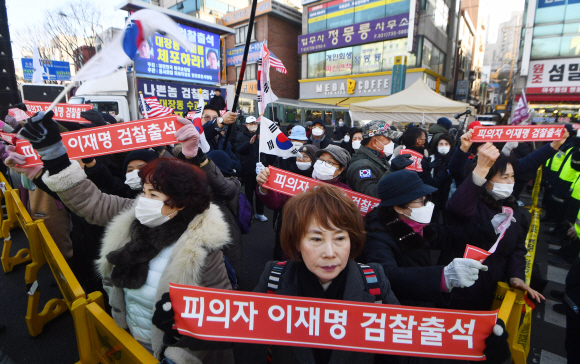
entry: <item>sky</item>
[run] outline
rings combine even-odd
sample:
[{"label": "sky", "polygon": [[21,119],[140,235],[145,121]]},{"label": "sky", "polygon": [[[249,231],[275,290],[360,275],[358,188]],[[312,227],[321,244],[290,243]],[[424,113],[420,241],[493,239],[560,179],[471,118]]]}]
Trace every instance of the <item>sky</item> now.
[{"label": "sky", "polygon": [[523,12],[525,5],[525,0],[487,0],[490,9],[489,14],[488,43],[495,43],[497,39],[498,29],[500,24],[509,20],[513,11],[519,11]]},{"label": "sky", "polygon": [[[31,20],[41,25],[44,14],[47,10],[51,10],[59,8],[67,4],[70,0],[7,0],[6,4],[10,33],[12,41],[13,56],[17,68],[20,64],[21,52],[21,47],[16,36],[16,30],[27,28]],[[127,12],[121,10],[115,11],[114,9],[115,5],[120,4],[123,0],[92,0],[96,5],[102,7],[104,27],[106,29],[111,26],[122,27],[126,16]]]}]

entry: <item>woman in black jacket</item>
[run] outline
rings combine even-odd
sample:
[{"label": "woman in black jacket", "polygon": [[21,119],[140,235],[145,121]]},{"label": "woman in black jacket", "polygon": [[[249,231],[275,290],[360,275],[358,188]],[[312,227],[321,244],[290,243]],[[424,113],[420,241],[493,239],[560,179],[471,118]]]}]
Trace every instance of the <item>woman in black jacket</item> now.
[{"label": "woman in black jacket", "polygon": [[[484,263],[490,268],[482,274],[472,287],[460,291],[455,294],[451,306],[451,308],[477,310],[490,310],[498,281],[507,281],[513,287],[525,290],[531,299],[537,300],[544,299],[542,295],[525,284],[525,256],[527,252],[525,241],[527,230],[527,221],[519,211],[516,199],[511,195],[514,187],[514,167],[518,162],[517,158],[501,155],[498,149],[489,142],[479,148],[477,162],[468,165],[468,173],[464,181],[447,203],[447,210],[452,218],[451,229],[462,229],[473,224],[474,221],[491,222],[494,227],[494,234],[473,234],[461,244],[443,249],[439,261],[442,265],[459,256],[463,256],[466,243],[489,251],[495,246],[495,251],[485,259]],[[500,223],[505,232],[502,237],[500,233]]]}]

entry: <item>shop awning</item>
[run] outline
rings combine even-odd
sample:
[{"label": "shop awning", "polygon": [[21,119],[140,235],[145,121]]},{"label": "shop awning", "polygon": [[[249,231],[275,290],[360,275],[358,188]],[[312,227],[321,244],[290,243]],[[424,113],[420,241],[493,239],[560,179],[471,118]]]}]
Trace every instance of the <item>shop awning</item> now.
[{"label": "shop awning", "polygon": [[[565,102],[568,103],[572,102],[576,102],[580,103],[580,94],[526,94],[527,102],[534,102],[561,103]],[[516,95],[515,99],[517,102],[522,95]]]},{"label": "shop awning", "polygon": [[354,103],[372,100],[383,97],[385,96],[367,96],[365,97],[355,97],[343,98],[345,97],[337,98],[313,99],[304,99],[300,101],[312,102],[322,104],[341,106],[348,106],[352,103]]}]

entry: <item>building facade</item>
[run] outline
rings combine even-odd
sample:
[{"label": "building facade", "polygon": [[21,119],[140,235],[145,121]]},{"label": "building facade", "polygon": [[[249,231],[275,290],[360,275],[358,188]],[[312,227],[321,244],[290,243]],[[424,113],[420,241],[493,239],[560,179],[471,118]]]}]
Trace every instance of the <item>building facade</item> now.
[{"label": "building facade", "polygon": [[379,0],[328,0],[303,3],[302,24],[302,35],[299,39],[298,52],[301,56],[302,66],[300,85],[300,100],[345,106],[353,103],[390,95],[395,57],[407,56],[405,86],[409,86],[418,79],[423,79],[428,86],[443,95],[449,96],[453,94],[453,78],[454,74],[453,53],[456,43],[458,0],[403,0],[386,2]]},{"label": "building facade", "polygon": [[524,16],[525,26],[523,33],[520,73],[517,84],[517,94],[524,90],[530,106],[535,112],[532,117],[534,121],[542,123],[565,122],[578,122],[580,95],[580,0],[527,0]]}]

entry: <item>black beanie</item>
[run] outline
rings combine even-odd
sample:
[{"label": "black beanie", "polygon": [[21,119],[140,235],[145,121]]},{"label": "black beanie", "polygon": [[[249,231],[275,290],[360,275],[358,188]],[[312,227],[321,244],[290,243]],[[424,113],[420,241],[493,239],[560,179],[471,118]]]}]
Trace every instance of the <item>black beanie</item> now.
[{"label": "black beanie", "polygon": [[158,156],[155,152],[150,149],[144,149],[142,150],[136,150],[129,153],[125,158],[123,164],[123,173],[127,173],[127,167],[130,162],[136,160],[142,160],[146,162],[149,162],[158,158]]}]

